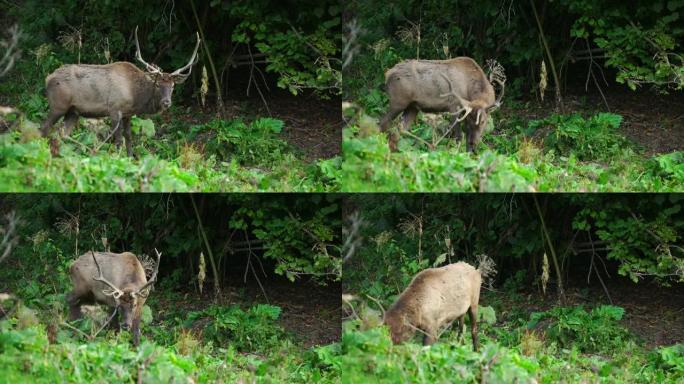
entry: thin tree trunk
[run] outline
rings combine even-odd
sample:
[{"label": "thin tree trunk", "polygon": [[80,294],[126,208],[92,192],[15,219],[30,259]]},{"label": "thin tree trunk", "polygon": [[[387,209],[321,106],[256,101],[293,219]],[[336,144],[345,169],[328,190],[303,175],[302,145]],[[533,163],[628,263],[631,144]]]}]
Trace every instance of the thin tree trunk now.
[{"label": "thin tree trunk", "polygon": [[202,48],[209,63],[210,68],[215,85],[216,101],[217,111],[219,116],[223,116],[223,111],[222,90],[219,78],[208,46],[205,39],[204,32],[195,7],[194,0],[190,0],[190,3],[200,36],[203,42]]},{"label": "thin tree trunk", "polygon": [[214,285],[215,295],[218,299],[220,292],[220,279],[216,265],[214,260],[213,253],[204,230],[200,215],[193,197],[190,193],[190,198],[195,212],[198,223],[199,228],[208,254],[210,263],[214,277]]},{"label": "thin tree trunk", "polygon": [[533,198],[537,212],[539,216],[542,225],[542,229],[546,239],[549,248],[551,253],[551,256],[557,278],[557,290],[560,303],[564,302],[564,292],[560,267],[557,260],[556,253],[546,226],[544,218],[538,202],[537,198],[535,194],[533,194]]},{"label": "thin tree trunk", "polygon": [[558,110],[562,113],[564,113],[564,108],[560,88],[560,81],[556,69],[553,57],[548,46],[541,23],[540,19],[537,12],[534,2],[534,0],[530,0],[530,2],[535,18],[536,23],[538,27],[541,40],[548,59],[555,85],[555,90],[556,106]]}]

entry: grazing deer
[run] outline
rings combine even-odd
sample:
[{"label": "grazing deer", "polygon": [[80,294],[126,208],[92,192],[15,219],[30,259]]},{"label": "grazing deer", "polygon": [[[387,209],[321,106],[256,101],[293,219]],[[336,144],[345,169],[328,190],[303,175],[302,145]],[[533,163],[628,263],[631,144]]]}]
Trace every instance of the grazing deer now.
[{"label": "grazing deer", "polygon": [[60,117],[64,116],[65,136],[70,135],[71,131],[78,121],[79,116],[90,117],[110,117],[116,145],[120,146],[122,129],[125,137],[128,156],[133,156],[131,132],[131,116],[136,115],[152,114],[168,109],[171,105],[171,99],[174,85],[183,83],[191,73],[192,67],[196,62],[200,39],[198,33],[196,46],[189,62],[183,67],[171,73],[165,73],[156,65],[145,62],[141,55],[136,26],[135,35],[136,59],[144,65],[145,72],[129,62],[119,62],[103,65],[65,65],[57,69],[46,78],[47,96],[50,108],[47,118],[42,126],[41,132],[44,137],[49,134],[52,126]]},{"label": "grazing deer", "polygon": [[131,330],[133,335],[133,344],[138,346],[140,335],[140,324],[143,307],[151,289],[157,278],[161,254],[155,248],[156,256],[156,264],[151,278],[147,280],[143,266],[135,255],[129,252],[120,253],[100,252],[87,252],[74,261],[70,267],[70,275],[74,288],[66,297],[70,308],[70,321],[82,317],[81,304],[104,304],[119,312],[119,321],[118,325],[126,330]]},{"label": "grazing deer", "polygon": [[[389,110],[380,122],[381,131],[386,132],[391,121],[402,112],[403,114],[402,129],[406,131],[415,120],[419,110],[425,112],[450,112],[453,116],[451,126],[452,128],[461,121],[467,118],[467,149],[472,152],[480,141],[490,113],[499,106],[503,95],[505,78],[502,71],[488,78],[476,62],[467,56],[446,60],[410,60],[401,62],[385,72],[385,83],[389,98]],[[396,152],[399,133],[391,132],[389,140],[390,149]],[[496,100],[491,80],[497,82],[501,87],[501,92]],[[460,140],[462,135],[460,127],[456,127],[454,134],[456,141]]]},{"label": "grazing deer", "polygon": [[429,268],[418,273],[396,301],[384,315],[383,321],[389,328],[393,344],[401,343],[411,338],[417,330],[424,334],[423,343],[427,345],[436,342],[440,328],[457,320],[459,325],[459,336],[463,333],[465,313],[468,313],[471,325],[471,332],[474,351],[478,350],[477,319],[477,313],[482,276],[479,270],[464,262],[459,262],[439,268]]}]

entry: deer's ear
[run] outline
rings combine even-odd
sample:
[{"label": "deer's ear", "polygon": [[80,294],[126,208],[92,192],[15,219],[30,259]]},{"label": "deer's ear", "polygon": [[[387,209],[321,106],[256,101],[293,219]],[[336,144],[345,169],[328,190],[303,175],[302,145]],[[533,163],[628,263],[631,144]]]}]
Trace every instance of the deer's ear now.
[{"label": "deer's ear", "polygon": [[181,84],[185,82],[189,76],[189,74],[187,75],[172,75],[172,79],[175,84]]},{"label": "deer's ear", "polygon": [[148,72],[147,75],[152,80],[155,82],[156,82],[161,78],[162,74],[163,73],[153,72]]}]

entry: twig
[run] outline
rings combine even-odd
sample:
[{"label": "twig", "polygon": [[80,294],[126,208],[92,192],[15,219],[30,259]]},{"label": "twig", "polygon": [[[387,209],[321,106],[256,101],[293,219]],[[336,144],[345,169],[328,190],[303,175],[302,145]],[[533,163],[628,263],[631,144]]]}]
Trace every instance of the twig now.
[{"label": "twig", "polygon": [[69,136],[64,136],[64,139],[68,140],[74,143],[79,145],[83,148],[85,152],[89,153],[93,153],[88,146],[74,139]]},{"label": "twig", "polygon": [[145,369],[145,367],[149,365],[155,354],[154,350],[144,361],[141,365],[138,366],[137,371],[137,384],[142,384],[143,382],[143,378],[142,374]]},{"label": "twig", "polygon": [[345,242],[342,247],[342,250],[345,255],[343,258],[343,262],[345,262],[349,259],[355,254],[356,250],[361,244],[362,238],[359,234],[361,227],[364,223],[363,219],[361,219],[357,210],[349,215],[348,220],[349,224],[343,228],[343,236],[346,236]]},{"label": "twig", "polygon": [[366,295],[366,296],[377,304],[381,310],[384,318],[385,313],[385,309],[384,308],[379,300],[367,294]]},{"label": "twig", "polygon": [[257,281],[260,288],[266,299],[267,303],[271,304],[270,303],[268,296],[251,262],[251,258],[253,254],[253,252],[251,249],[247,232],[245,229],[244,233],[247,240],[248,247],[249,249],[248,258],[245,269],[243,280],[246,283],[248,269],[251,268],[253,274]]},{"label": "twig", "polygon": [[112,314],[108,320],[99,328],[97,332],[95,332],[90,339],[91,340],[95,339],[100,332],[109,324],[117,313],[118,309],[116,306]]},{"label": "twig", "polygon": [[112,136],[120,127],[121,122],[122,118],[122,112],[118,110],[118,120],[116,125],[112,131],[111,129],[109,135],[90,153],[97,153],[99,150]]},{"label": "twig", "polygon": [[587,46],[589,54],[590,59],[588,69],[587,78],[585,84],[585,91],[589,90],[588,89],[588,84],[590,76],[593,80],[606,106],[608,111],[610,112],[610,108],[607,102],[607,100],[594,74],[592,69],[593,65],[597,65],[594,61],[590,48],[589,44],[588,39],[585,39]]},{"label": "twig", "polygon": [[19,239],[16,235],[16,229],[19,219],[14,211],[12,211],[5,215],[7,222],[7,227],[3,229],[3,236],[2,241],[0,244],[0,249],[2,249],[2,253],[0,256],[0,263],[2,263],[10,254],[14,246],[15,246]]},{"label": "twig", "polygon": [[90,336],[84,332],[74,327],[66,322],[63,322],[59,324],[67,327],[81,334],[86,340],[90,340]]},{"label": "twig", "polygon": [[209,64],[215,84],[216,90],[216,97],[217,111],[220,117],[223,115],[223,110],[222,89],[219,78],[217,74],[213,59],[210,52],[209,48],[204,35],[204,32],[195,7],[194,0],[190,0],[191,9],[194,17],[202,40],[206,43],[201,45]]},{"label": "twig", "polygon": [[537,199],[536,195],[532,195],[535,205],[536,209],[540,219],[542,226],[542,230],[547,242],[547,244],[550,250],[554,266],[558,281],[558,291],[559,299],[562,303],[564,300],[564,292],[563,288],[561,271],[559,266],[554,248],[544,220],[544,218]]},{"label": "twig", "polygon": [[269,116],[273,117],[267,102],[253,74],[256,67],[252,55],[251,48],[249,44],[247,44],[247,48],[250,56],[251,66],[250,71],[250,75],[247,88],[247,96],[249,96],[249,91],[251,87],[252,82],[254,82],[255,87],[261,98],[264,104],[269,115]]},{"label": "twig", "polygon": [[604,282],[599,273],[597,268],[594,267],[594,257],[598,257],[598,256],[595,250],[593,250],[593,244],[591,234],[587,229],[587,233],[591,243],[592,241],[592,250],[591,261],[588,275],[587,276],[587,284],[589,284],[589,280],[592,269],[593,269],[596,274],[611,305],[613,304],[613,303],[612,299]]},{"label": "twig", "polygon": [[550,65],[553,78],[556,86],[555,89],[555,93],[557,106],[562,114],[564,112],[564,108],[561,95],[560,86],[560,81],[555,66],[553,57],[548,46],[540,20],[534,2],[534,0],[530,0],[530,4],[532,8],[534,15],[539,31],[539,35],[542,41],[543,47],[546,53]]},{"label": "twig", "polygon": [[212,250],[202,224],[201,218],[192,194],[190,194],[190,198],[193,208],[195,212],[198,223],[198,229],[200,232],[209,256],[210,263],[214,277],[214,283],[215,297],[218,298],[220,291],[220,284],[218,271],[216,267]]}]

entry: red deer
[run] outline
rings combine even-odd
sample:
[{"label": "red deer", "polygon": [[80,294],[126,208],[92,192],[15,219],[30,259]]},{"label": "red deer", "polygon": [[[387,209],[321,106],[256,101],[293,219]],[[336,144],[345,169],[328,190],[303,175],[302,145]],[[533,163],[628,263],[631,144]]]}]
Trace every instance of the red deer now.
[{"label": "red deer", "polygon": [[471,325],[471,331],[474,351],[478,350],[477,321],[477,313],[482,276],[479,270],[464,262],[459,262],[439,268],[432,268],[424,270],[417,274],[390,309],[385,313],[383,321],[389,328],[393,343],[398,344],[410,339],[418,331],[424,334],[423,343],[429,345],[435,342],[439,336],[440,328],[458,319],[458,332],[459,338],[463,331],[465,314],[468,313]]},{"label": "red deer", "polygon": [[103,65],[64,65],[56,70],[46,78],[46,89],[50,110],[47,118],[42,126],[41,132],[44,137],[49,134],[52,126],[60,117],[64,116],[65,135],[68,136],[78,121],[79,116],[90,117],[110,117],[116,145],[120,146],[122,129],[125,137],[128,156],[133,156],[131,136],[131,116],[136,115],[151,114],[166,110],[171,106],[171,98],[174,86],[184,82],[190,74],[193,66],[196,62],[200,39],[198,34],[196,46],[189,62],[183,67],[171,73],[165,73],[156,65],[145,62],[141,55],[136,26],[135,33],[136,59],[145,66],[146,72],[129,62],[119,62]]},{"label": "red deer", "polygon": [[156,256],[156,264],[151,278],[147,280],[143,266],[135,255],[129,252],[120,253],[98,252],[91,251],[82,255],[71,264],[70,275],[74,288],[66,297],[70,308],[70,321],[82,317],[81,304],[104,304],[118,311],[119,319],[117,326],[131,331],[133,335],[133,344],[138,346],[140,335],[140,324],[143,307],[157,276],[161,255],[155,248]]},{"label": "red deer", "polygon": [[[415,120],[419,110],[425,112],[450,112],[453,116],[451,125],[456,141],[460,141],[462,134],[461,129],[454,126],[467,117],[467,149],[473,153],[488,122],[488,114],[498,107],[503,96],[504,82],[497,76],[487,77],[480,67],[473,59],[464,56],[447,60],[410,60],[401,62],[385,72],[385,83],[389,98],[389,110],[380,122],[381,130],[386,133],[391,121],[402,112],[402,129],[406,131]],[[399,133],[391,132],[389,140],[390,149],[396,152]],[[497,100],[491,81],[497,82],[502,88]]]}]

